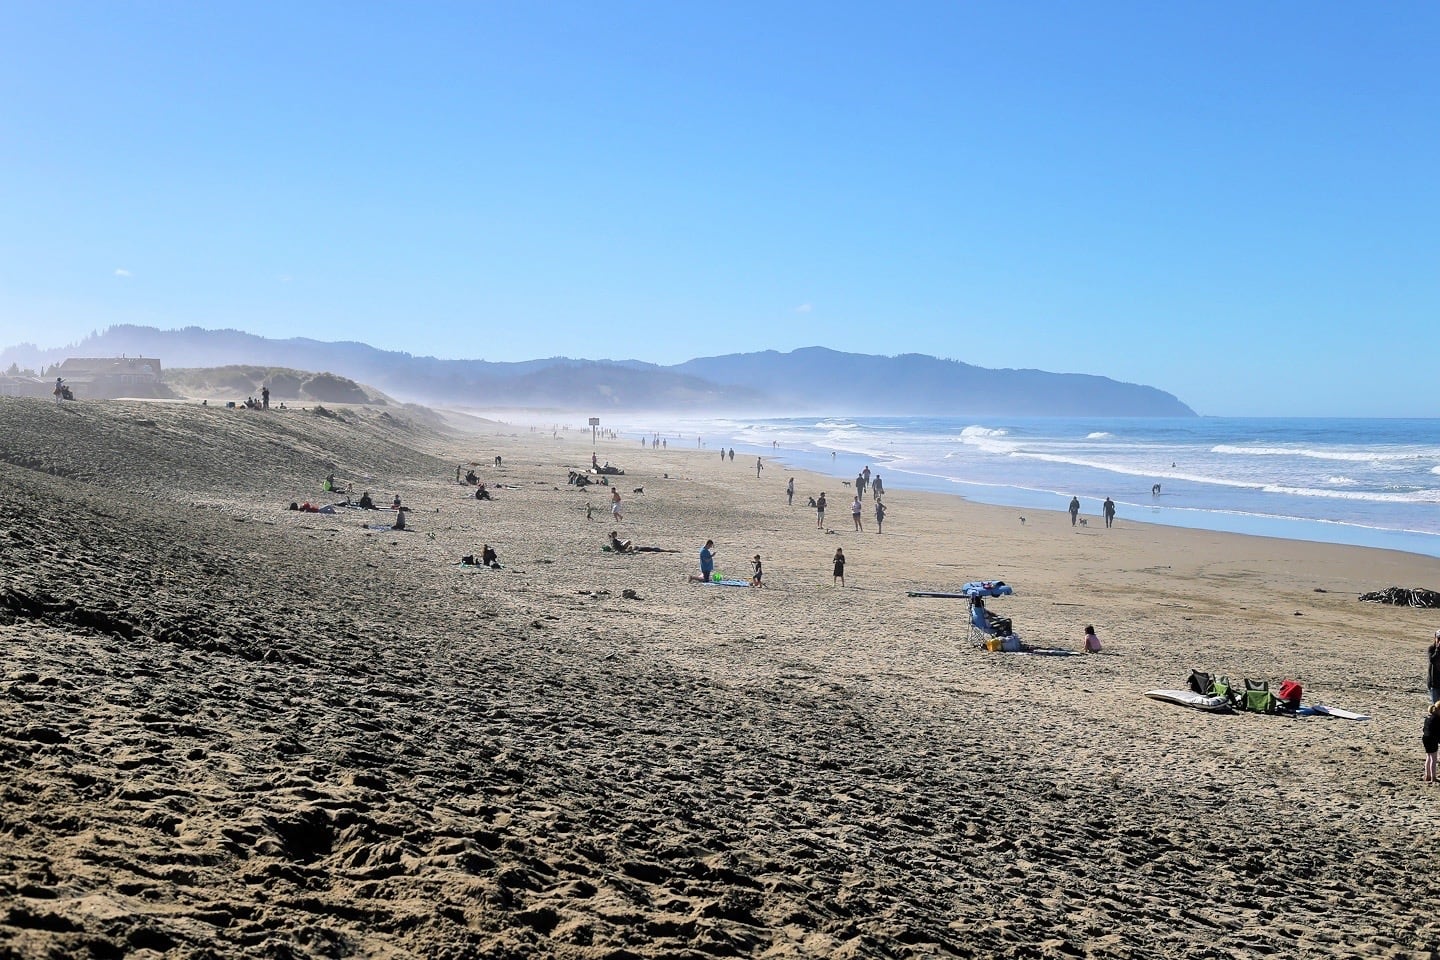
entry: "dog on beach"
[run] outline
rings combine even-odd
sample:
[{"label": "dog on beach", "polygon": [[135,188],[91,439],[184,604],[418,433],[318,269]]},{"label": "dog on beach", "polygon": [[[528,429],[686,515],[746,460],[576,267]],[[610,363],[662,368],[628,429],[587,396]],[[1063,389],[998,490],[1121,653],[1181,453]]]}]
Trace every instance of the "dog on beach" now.
[{"label": "dog on beach", "polygon": [[1152,496],[1159,496],[1161,491],[1161,484],[1157,483],[1152,486]]},{"label": "dog on beach", "polygon": [[1020,518],[1019,516],[1019,521],[1022,526],[1026,524],[1026,518],[1022,516]]},{"label": "dog on beach", "polygon": [[636,494],[643,494],[644,490],[643,487],[636,487],[632,492]]},{"label": "dog on beach", "polygon": [[1079,518],[1078,522],[1080,526],[1088,526],[1088,520],[1084,518]]}]

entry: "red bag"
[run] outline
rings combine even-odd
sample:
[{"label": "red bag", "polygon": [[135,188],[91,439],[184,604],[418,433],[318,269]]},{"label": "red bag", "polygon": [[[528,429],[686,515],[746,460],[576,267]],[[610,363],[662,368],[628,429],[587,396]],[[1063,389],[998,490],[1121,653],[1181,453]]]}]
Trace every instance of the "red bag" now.
[{"label": "red bag", "polygon": [[1277,698],[1285,703],[1292,709],[1298,708],[1303,694],[1303,688],[1301,684],[1295,681],[1286,679],[1282,682],[1277,693]]}]

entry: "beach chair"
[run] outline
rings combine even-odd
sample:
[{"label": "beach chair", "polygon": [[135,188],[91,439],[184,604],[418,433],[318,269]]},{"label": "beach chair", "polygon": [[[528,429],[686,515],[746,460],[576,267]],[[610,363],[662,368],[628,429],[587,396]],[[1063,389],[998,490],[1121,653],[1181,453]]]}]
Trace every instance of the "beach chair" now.
[{"label": "beach chair", "polygon": [[970,642],[983,647],[986,638],[1002,638],[1012,635],[1012,620],[994,614],[985,607],[983,599],[977,595],[969,597],[969,628],[968,637]]}]

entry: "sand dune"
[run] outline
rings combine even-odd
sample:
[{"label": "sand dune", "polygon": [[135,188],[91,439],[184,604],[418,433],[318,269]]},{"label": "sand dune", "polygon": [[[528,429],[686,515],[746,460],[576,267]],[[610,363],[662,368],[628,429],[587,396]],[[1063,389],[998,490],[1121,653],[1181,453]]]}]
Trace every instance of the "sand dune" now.
[{"label": "sand dune", "polygon": [[[605,554],[610,490],[567,486],[566,472],[590,462],[590,437],[495,424],[465,433],[415,409],[258,412],[120,402],[68,404],[0,398],[0,791],[0,955],[23,957],[395,957],[1434,956],[1431,858],[1439,790],[1419,783],[1424,650],[1436,613],[1358,604],[1359,592],[1391,585],[1437,586],[1440,561],[1397,554],[1132,524],[1074,529],[1062,515],[1027,514],[890,488],[885,535],[853,533],[840,481],[797,473],[797,506],[785,507],[783,466],[720,463],[712,451],[601,443],[599,457],[624,465],[622,535],[681,554]],[[1182,686],[1191,667],[1306,684],[1308,698],[1373,714],[1370,723],[1203,714],[1144,700],[1144,689]],[[1108,648],[1102,657],[1043,658],[985,653],[967,643],[963,602],[905,597],[906,588],[952,589],[971,578],[1005,578],[1019,592],[995,603],[1031,642],[1078,647],[1083,625],[1095,623]],[[367,530],[384,512],[291,513],[290,501],[324,502],[319,480],[330,473],[385,502],[398,493],[411,508],[407,532]],[[748,576],[750,555],[765,556],[767,590],[713,588],[685,582],[708,536],[725,574]],[[454,478],[455,464],[474,462],[496,499],[479,503]],[[496,545],[504,569],[462,570],[455,560]],[[830,534],[801,503],[822,488],[831,495]],[[831,586],[830,559],[838,545],[849,557],[846,589]]]}]

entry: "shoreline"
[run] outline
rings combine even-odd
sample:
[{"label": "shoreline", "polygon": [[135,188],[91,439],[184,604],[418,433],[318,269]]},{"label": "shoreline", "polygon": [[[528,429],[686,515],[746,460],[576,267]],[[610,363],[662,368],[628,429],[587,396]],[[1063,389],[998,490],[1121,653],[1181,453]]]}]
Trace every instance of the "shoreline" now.
[{"label": "shoreline", "polygon": [[[1133,521],[1186,529],[1206,530],[1261,537],[1399,551],[1432,558],[1440,558],[1440,534],[1336,520],[1267,514],[1213,508],[1176,506],[1163,502],[1169,493],[1156,500],[1148,492],[1127,500],[1122,490],[1116,502]],[[846,463],[846,470],[883,467],[905,477],[910,488],[954,495],[970,501],[1025,510],[1061,510],[1071,494],[1014,485],[991,483],[931,474],[891,465],[895,462],[883,455],[858,454],[837,449],[836,463]],[[724,436],[724,444],[748,455],[780,458],[800,469],[829,473],[825,448],[764,447],[726,433],[726,420],[702,423],[677,421],[692,431],[702,426],[715,426],[714,436]],[[638,439],[657,431],[625,425],[615,428]],[[1099,500],[1082,496],[1082,508],[1087,516],[1098,515]],[[855,474],[836,471],[837,483]],[[670,431],[660,430],[662,435],[675,436],[673,420]],[[707,441],[705,449],[712,449],[714,441]],[[692,439],[698,434],[678,434]]]}]

